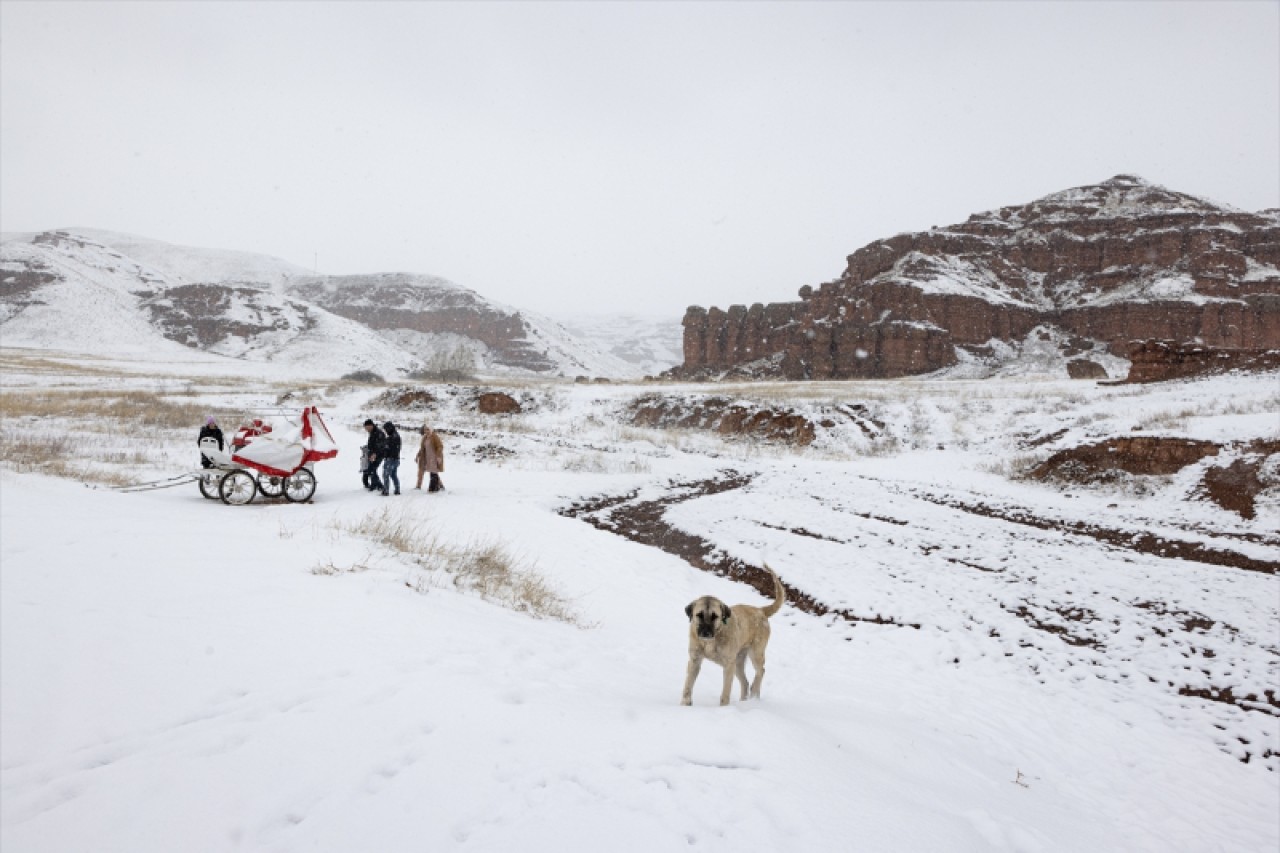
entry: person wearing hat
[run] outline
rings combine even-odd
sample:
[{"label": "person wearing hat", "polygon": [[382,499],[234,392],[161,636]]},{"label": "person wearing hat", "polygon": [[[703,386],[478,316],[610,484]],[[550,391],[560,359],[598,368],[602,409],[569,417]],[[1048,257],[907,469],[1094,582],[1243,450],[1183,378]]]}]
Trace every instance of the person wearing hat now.
[{"label": "person wearing hat", "polygon": [[[203,439],[211,437],[216,439],[220,452],[225,449],[223,432],[218,426],[214,417],[210,416],[206,419],[206,423],[200,430],[197,442],[198,446]],[[214,463],[207,456],[201,453],[201,463],[203,468],[210,468],[214,467]]]}]

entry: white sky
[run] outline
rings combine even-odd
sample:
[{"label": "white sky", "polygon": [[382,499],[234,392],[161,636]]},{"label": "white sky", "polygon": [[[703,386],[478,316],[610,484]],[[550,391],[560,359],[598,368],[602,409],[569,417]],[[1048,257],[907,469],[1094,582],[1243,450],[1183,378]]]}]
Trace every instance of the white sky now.
[{"label": "white sky", "polygon": [[962,221],[970,214],[1126,173],[1249,210],[1280,206],[1280,2],[1140,3],[569,3],[5,2],[0,3],[0,227],[9,232],[76,226],[114,229],[176,243],[263,252],[332,274],[400,270],[442,275],[501,302],[555,314],[630,311],[679,317],[686,306],[792,300],[798,287],[838,277],[846,255],[878,237]]}]

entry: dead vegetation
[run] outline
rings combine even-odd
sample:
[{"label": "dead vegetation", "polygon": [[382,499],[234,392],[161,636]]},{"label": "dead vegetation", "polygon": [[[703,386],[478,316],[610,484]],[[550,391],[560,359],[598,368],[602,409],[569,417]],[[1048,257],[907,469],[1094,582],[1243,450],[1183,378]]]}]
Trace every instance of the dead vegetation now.
[{"label": "dead vegetation", "polygon": [[[585,626],[569,601],[559,594],[532,564],[512,554],[506,545],[494,539],[479,539],[466,544],[449,543],[423,530],[423,520],[386,506],[354,522],[335,521],[332,526],[341,532],[369,540],[393,552],[413,567],[406,585],[424,594],[448,581],[452,586],[512,610],[538,618],[559,621],[580,627]],[[333,574],[344,571],[330,565],[312,570],[319,574]],[[367,566],[367,559],[358,565]]]}]

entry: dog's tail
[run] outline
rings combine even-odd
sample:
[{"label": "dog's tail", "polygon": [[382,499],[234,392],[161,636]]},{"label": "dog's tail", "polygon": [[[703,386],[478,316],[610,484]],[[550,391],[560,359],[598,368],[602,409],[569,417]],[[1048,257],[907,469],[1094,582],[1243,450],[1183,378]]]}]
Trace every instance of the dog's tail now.
[{"label": "dog's tail", "polygon": [[765,562],[764,567],[769,573],[773,580],[774,586],[774,601],[765,607],[761,611],[765,617],[770,617],[779,611],[786,598],[786,593],[785,588],[775,572]]}]

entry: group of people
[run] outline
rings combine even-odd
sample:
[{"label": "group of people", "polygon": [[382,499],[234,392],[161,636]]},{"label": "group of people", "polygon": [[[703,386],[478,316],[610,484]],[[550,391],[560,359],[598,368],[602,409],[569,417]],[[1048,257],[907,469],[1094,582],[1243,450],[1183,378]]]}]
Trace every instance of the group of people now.
[{"label": "group of people", "polygon": [[[398,469],[402,447],[400,428],[390,420],[379,426],[371,419],[365,419],[364,426],[369,438],[367,445],[362,446],[360,467],[364,488],[388,496],[391,489],[394,484],[394,494],[399,495],[401,491]],[[414,489],[421,489],[424,477],[429,474],[428,492],[444,491],[444,486],[440,476],[444,469],[444,452],[442,440],[435,430],[425,424],[420,427],[405,427],[407,431],[420,433],[421,437],[415,459],[417,466],[417,481]],[[379,478],[379,467],[382,474]]]},{"label": "group of people", "polygon": [[[399,427],[389,420],[379,427],[372,419],[366,419],[364,425],[369,443],[361,447],[360,469],[364,488],[388,496],[393,485],[396,496],[402,493],[398,473],[402,443]],[[444,451],[442,439],[435,430],[424,424],[420,427],[406,427],[408,431],[420,433],[421,437],[415,459],[417,466],[417,481],[414,489],[421,489],[425,475],[429,475],[428,492],[444,491],[444,486],[440,476],[444,469]],[[199,433],[197,443],[206,438],[216,439],[219,451],[224,450],[224,435],[213,417],[209,417]],[[258,420],[250,427],[255,435],[272,429]],[[214,462],[202,453],[201,462],[204,468],[214,467]]]}]

